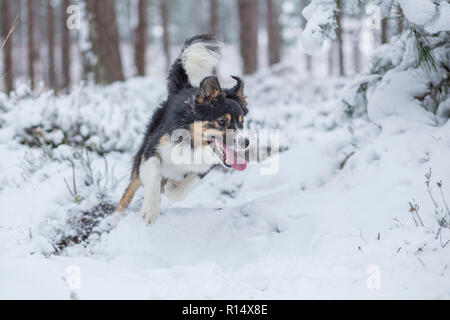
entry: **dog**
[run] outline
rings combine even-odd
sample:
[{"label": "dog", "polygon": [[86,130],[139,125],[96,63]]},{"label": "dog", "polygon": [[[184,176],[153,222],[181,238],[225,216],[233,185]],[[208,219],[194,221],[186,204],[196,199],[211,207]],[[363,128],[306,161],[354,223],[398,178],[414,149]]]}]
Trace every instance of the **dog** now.
[{"label": "dog", "polygon": [[245,150],[249,145],[249,139],[241,134],[244,124],[244,118],[248,113],[248,106],[244,92],[244,82],[240,77],[232,76],[237,83],[232,89],[222,89],[217,77],[212,75],[220,59],[220,46],[215,37],[208,35],[198,35],[186,41],[181,53],[170,68],[168,79],[168,97],[154,113],[147,127],[143,142],[134,159],[130,182],[123,195],[116,210],[117,214],[123,212],[129,205],[136,191],[143,185],[144,191],[144,199],[142,207],[142,215],[147,226],[153,224],[158,219],[161,194],[165,194],[171,201],[181,202],[197,184],[214,168],[220,165],[240,171],[246,170],[247,162],[239,155],[237,150]]}]

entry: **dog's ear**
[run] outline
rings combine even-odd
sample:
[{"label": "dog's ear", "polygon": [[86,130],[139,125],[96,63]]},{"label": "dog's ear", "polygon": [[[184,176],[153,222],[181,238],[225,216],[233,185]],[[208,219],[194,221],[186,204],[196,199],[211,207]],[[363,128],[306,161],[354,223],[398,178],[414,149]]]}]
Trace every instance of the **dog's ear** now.
[{"label": "dog's ear", "polygon": [[202,80],[202,81],[196,94],[195,101],[197,104],[201,105],[209,103],[214,99],[218,97],[222,91],[218,80],[216,76],[211,76]]},{"label": "dog's ear", "polygon": [[232,78],[236,80],[237,82],[236,86],[231,89],[230,92],[233,95],[238,99],[242,106],[244,110],[244,114],[245,116],[248,112],[248,110],[247,108],[248,104],[246,100],[246,96],[244,94],[244,83],[242,79],[236,76],[232,76]]}]

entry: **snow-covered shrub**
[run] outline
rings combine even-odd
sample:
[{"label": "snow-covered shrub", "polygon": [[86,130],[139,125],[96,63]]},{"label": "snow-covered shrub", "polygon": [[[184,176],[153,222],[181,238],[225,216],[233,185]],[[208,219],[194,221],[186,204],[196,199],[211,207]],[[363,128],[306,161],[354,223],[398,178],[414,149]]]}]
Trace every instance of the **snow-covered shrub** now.
[{"label": "snow-covered shrub", "polygon": [[41,149],[41,154],[36,155],[31,152],[26,152],[23,157],[19,161],[19,166],[21,169],[21,176],[25,182],[29,180],[36,172],[42,169],[48,165],[52,162],[61,162],[61,159],[56,156],[54,151],[50,148],[44,145]]},{"label": "snow-covered shrub", "polygon": [[[117,187],[118,180],[114,170],[114,166],[110,166],[106,158],[97,156],[89,151],[73,152],[68,148],[63,152],[55,152],[53,156],[54,161],[61,164],[70,166],[71,177],[64,177],[67,196],[62,203],[65,209],[57,214],[51,214],[41,223],[40,232],[47,240],[53,249],[52,253],[61,253],[66,249],[74,245],[86,246],[92,241],[97,240],[102,233],[108,231],[108,224],[100,224],[114,212],[115,205],[110,196]],[[103,161],[103,169],[100,165],[99,161]]]},{"label": "snow-covered shrub", "polygon": [[111,215],[116,206],[118,186],[121,176],[117,175],[114,164],[111,164],[111,159],[86,150],[79,150],[66,146],[61,146],[54,149],[45,146],[37,150],[30,150],[20,157],[18,165],[20,172],[21,179],[13,179],[1,178],[0,192],[13,189],[22,190],[30,186],[39,186],[39,193],[51,199],[52,203],[40,209],[46,213],[36,229],[32,230],[43,242],[39,249],[44,255],[59,254],[75,245],[80,245],[80,248],[85,247],[93,241],[97,240],[102,233],[109,231],[110,225],[105,218]]},{"label": "snow-covered shrub", "polygon": [[[446,1],[424,0],[369,0],[361,1],[353,0],[351,1],[342,1],[342,10],[354,10],[360,4],[366,6],[377,6],[382,18],[387,17],[402,25],[402,29],[397,31],[397,35],[391,38],[391,42],[380,47],[373,53],[368,69],[345,88],[342,98],[342,106],[345,113],[351,116],[359,116],[367,113],[371,121],[375,121],[391,115],[397,115],[406,118],[432,124],[443,124],[450,116],[448,93],[450,63],[449,59],[450,45],[450,4]],[[318,51],[326,38],[335,39],[337,0],[314,0],[302,13],[308,20],[308,24],[302,36],[302,42],[310,54]]]},{"label": "snow-covered shrub", "polygon": [[144,124],[152,114],[153,109],[157,107],[164,91],[164,83],[147,79],[135,79],[122,83],[116,83],[107,87],[88,85],[82,85],[76,88],[68,95],[56,96],[51,92],[47,92],[37,95],[29,95],[26,90],[18,90],[12,94],[12,99],[0,99],[0,127],[3,133],[0,139],[4,141],[14,140],[33,147],[40,147],[44,145],[55,147],[62,145],[77,146],[83,147],[101,154],[113,151],[125,152],[133,150],[139,143],[140,135],[145,128]]},{"label": "snow-covered shrub", "polygon": [[[445,248],[450,242],[449,236],[450,232],[450,210],[443,189],[443,184],[442,180],[432,181],[432,169],[430,169],[425,175],[426,180],[425,183],[429,198],[432,204],[431,207],[433,211],[436,224],[430,226],[423,223],[420,211],[420,206],[413,200],[408,203],[410,207],[409,211],[416,227],[426,227],[431,233],[435,234],[435,240],[439,240],[441,247]],[[437,196],[433,193],[433,185],[435,184],[439,190]]]}]

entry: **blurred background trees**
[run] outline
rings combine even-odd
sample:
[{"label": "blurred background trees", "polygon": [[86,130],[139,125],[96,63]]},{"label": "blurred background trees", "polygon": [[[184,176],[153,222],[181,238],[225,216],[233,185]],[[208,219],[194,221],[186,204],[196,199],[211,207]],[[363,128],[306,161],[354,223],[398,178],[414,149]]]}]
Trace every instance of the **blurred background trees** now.
[{"label": "blurred background trees", "polygon": [[[13,76],[12,67],[13,63],[12,50],[12,41],[13,31],[11,34],[10,30],[12,27],[12,18],[10,8],[10,0],[4,0],[1,4],[1,13],[0,17],[1,21],[1,38],[3,39],[2,44],[3,62],[4,84],[6,92],[10,93],[13,89]],[[6,42],[8,35],[10,40]]]},{"label": "blurred background trees", "polygon": [[[283,37],[284,30],[293,29],[283,19],[283,6],[297,6],[296,18],[301,22],[301,7],[307,4],[308,0],[237,0],[229,1],[207,0],[132,0],[128,1],[112,0],[0,0],[1,18],[0,29],[2,41],[7,37],[17,16],[19,23],[0,53],[1,63],[0,90],[8,93],[14,90],[16,82],[27,82],[33,91],[37,87],[63,91],[82,80],[93,81],[100,84],[107,84],[133,76],[145,76],[152,67],[152,63],[164,56],[165,69],[169,67],[175,54],[186,39],[198,33],[214,34],[227,45],[234,46],[237,54],[241,56],[242,74],[254,74],[259,68],[281,63],[283,48],[294,45],[292,41],[286,41]],[[310,73],[312,68],[312,59],[305,55]],[[296,33],[302,29],[298,24]]]},{"label": "blurred background trees", "polygon": [[[423,47],[419,51],[423,61],[430,61],[430,50],[426,49],[428,37],[418,28],[411,28],[411,24],[399,17],[404,17],[395,0],[377,2],[390,4],[380,6],[384,11],[378,24],[371,27],[367,25],[366,4],[377,1],[341,0],[239,0],[229,1],[207,0],[56,0],[36,1],[32,0],[0,0],[1,33],[2,41],[6,38],[17,16],[20,21],[1,51],[0,91],[11,92],[17,82],[28,82],[30,86],[58,90],[66,90],[81,80],[92,80],[100,84],[107,84],[134,76],[144,76],[160,62],[166,71],[186,38],[199,33],[213,33],[240,58],[240,72],[249,75],[273,65],[288,65],[293,63],[302,65],[307,76],[345,76],[360,73],[371,52],[381,45],[389,42],[393,35],[401,34],[407,27],[415,34],[416,44]],[[301,35],[312,15],[311,10],[326,12],[331,7],[330,20],[322,24],[320,32],[334,34],[325,43],[324,47],[313,56],[306,54],[308,50],[302,46]],[[69,29],[68,20],[77,22]]]},{"label": "blurred background trees", "polygon": [[243,74],[253,74],[257,71],[258,65],[258,0],[237,0],[238,4],[240,32],[240,51],[243,62]]}]

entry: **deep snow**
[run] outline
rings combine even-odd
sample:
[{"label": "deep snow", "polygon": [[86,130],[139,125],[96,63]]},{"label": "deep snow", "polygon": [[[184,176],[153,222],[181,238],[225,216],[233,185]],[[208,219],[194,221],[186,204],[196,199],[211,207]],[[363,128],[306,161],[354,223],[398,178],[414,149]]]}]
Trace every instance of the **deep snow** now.
[{"label": "deep snow", "polygon": [[[85,245],[71,246],[58,255],[54,254],[55,241],[63,234],[72,232],[66,223],[69,218],[98,204],[98,197],[117,202],[127,183],[133,150],[137,148],[148,117],[164,95],[164,82],[157,78],[132,79],[106,88],[81,87],[68,96],[54,97],[50,94],[28,98],[25,91],[10,99],[0,95],[0,103],[7,112],[0,113],[0,298],[161,299],[172,298],[211,299],[384,298],[450,298],[450,245],[442,248],[441,239],[435,239],[439,227],[425,183],[425,173],[432,169],[431,189],[440,209],[444,207],[436,182],[442,180],[442,190],[450,202],[450,123],[432,127],[428,121],[417,121],[420,113],[407,120],[396,113],[376,118],[376,123],[363,118],[345,121],[338,107],[345,80],[306,79],[287,67],[272,72],[266,71],[245,80],[250,110],[248,124],[250,128],[279,129],[282,152],[279,156],[279,172],[274,175],[261,175],[261,167],[268,163],[253,163],[244,173],[215,170],[182,204],[171,204],[163,198],[162,215],[154,226],[145,227],[139,212],[143,191],[138,193],[126,216],[109,232],[93,235]],[[85,123],[85,136],[93,135],[92,142],[105,147],[107,164],[97,153],[91,151],[93,173],[84,167],[86,155],[74,160],[80,201],[74,201],[63,179],[72,185],[72,166],[65,158],[73,158],[76,147],[59,146],[50,157],[19,143],[24,128],[42,123],[57,124],[63,132],[79,122]],[[419,211],[424,227],[417,227],[411,215],[409,203],[420,205]],[[69,285],[80,271],[80,288],[71,291]],[[442,245],[450,238],[450,230],[442,229]],[[55,141],[62,135],[56,130],[48,140]],[[222,82],[232,85],[231,79],[222,77]]]}]

